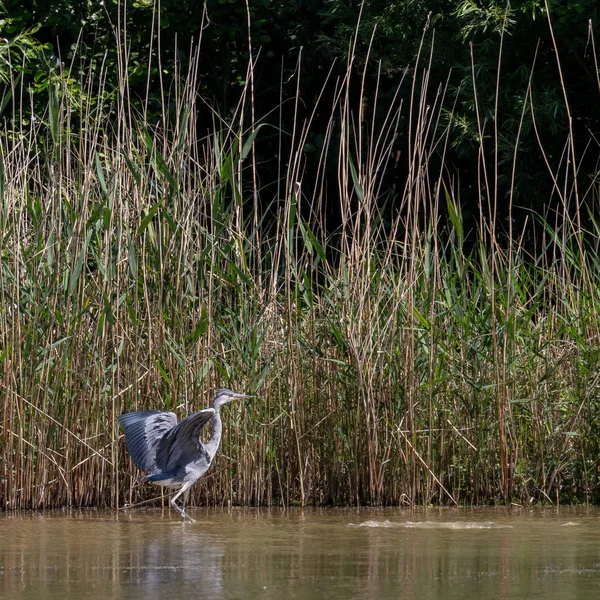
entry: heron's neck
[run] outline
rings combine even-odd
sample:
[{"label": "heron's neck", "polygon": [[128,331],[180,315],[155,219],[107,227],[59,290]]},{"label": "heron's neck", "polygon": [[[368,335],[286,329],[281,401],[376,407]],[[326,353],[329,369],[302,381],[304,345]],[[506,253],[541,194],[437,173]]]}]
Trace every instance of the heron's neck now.
[{"label": "heron's neck", "polygon": [[209,441],[204,445],[205,449],[210,456],[211,460],[215,455],[218,449],[220,443],[222,432],[222,424],[218,408],[211,420],[211,437]]}]

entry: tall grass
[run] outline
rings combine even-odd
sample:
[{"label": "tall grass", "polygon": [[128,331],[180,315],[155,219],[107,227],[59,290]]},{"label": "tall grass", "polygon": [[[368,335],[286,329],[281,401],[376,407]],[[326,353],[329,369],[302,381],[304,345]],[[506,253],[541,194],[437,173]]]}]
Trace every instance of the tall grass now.
[{"label": "tall grass", "polygon": [[[127,58],[119,65],[120,93],[117,103],[104,103],[105,71],[81,78],[79,85],[88,95],[71,93],[75,68],[56,74],[50,86],[47,112],[27,121],[27,92],[15,83],[10,101],[20,127],[0,136],[0,405],[0,500],[5,509],[70,505],[118,507],[154,497],[156,489],[140,484],[115,419],[123,411],[166,408],[184,416],[206,405],[218,385],[256,394],[256,399],[227,409],[224,441],[214,467],[195,489],[195,502],[214,504],[372,503],[381,504],[588,501],[598,499],[598,381],[600,285],[599,226],[582,211],[589,198],[580,197],[565,158],[548,170],[564,208],[564,220],[532,216],[539,224],[535,255],[518,230],[499,236],[492,168],[511,170],[481,148],[481,216],[476,242],[468,245],[459,203],[460,185],[444,159],[450,127],[441,110],[445,87],[429,80],[429,59],[421,57],[398,85],[410,90],[410,103],[389,100],[383,120],[375,116],[383,100],[364,95],[364,76],[349,64],[332,102],[318,107],[331,115],[316,173],[308,178],[303,154],[312,120],[298,118],[292,131],[272,130],[282,139],[277,182],[258,182],[254,142],[270,127],[249,109],[252,99],[249,85],[233,115],[215,118],[209,130],[196,122],[198,50],[172,90],[163,90],[164,107],[172,107],[159,124],[152,124],[128,102]],[[407,159],[407,185],[386,200],[396,208],[384,214],[384,173],[395,166],[399,142]],[[328,235],[326,206],[339,201],[340,228]],[[404,114],[411,124],[409,137],[398,140],[398,122]],[[326,187],[325,170],[337,170],[337,190]],[[357,114],[352,100],[357,93],[364,99]],[[311,190],[301,184],[304,178],[318,181]],[[302,90],[301,80],[281,83]]]}]

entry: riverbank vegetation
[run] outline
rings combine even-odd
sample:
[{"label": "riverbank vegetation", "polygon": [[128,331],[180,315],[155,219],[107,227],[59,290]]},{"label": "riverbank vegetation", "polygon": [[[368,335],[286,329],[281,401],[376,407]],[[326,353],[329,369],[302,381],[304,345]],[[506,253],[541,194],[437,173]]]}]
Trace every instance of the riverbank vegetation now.
[{"label": "riverbank vegetation", "polygon": [[[255,394],[255,399],[224,409],[224,440],[215,465],[193,492],[195,502],[214,504],[445,504],[599,502],[600,430],[599,376],[600,246],[597,164],[586,170],[580,164],[599,154],[596,138],[581,145],[569,107],[569,90],[560,70],[560,38],[550,52],[557,95],[554,112],[536,87],[536,40],[531,40],[533,60],[512,97],[510,128],[502,128],[501,107],[511,102],[502,86],[502,26],[493,31],[499,46],[491,88],[477,89],[482,74],[473,45],[462,84],[454,87],[451,70],[437,80],[435,28],[426,20],[410,67],[383,75],[375,33],[360,52],[362,28],[349,35],[348,53],[311,77],[321,85],[307,102],[301,50],[290,73],[282,65],[276,89],[262,89],[258,76],[259,52],[239,50],[245,66],[235,103],[226,105],[202,94],[203,39],[174,55],[168,82],[148,84],[144,94],[133,93],[143,79],[160,80],[160,67],[132,52],[128,30],[117,29],[106,59],[88,63],[87,47],[75,44],[70,61],[53,66],[40,91],[13,65],[5,71],[0,146],[0,501],[6,509],[64,506],[123,506],[156,496],[156,487],[140,485],[116,421],[119,413],[141,409],[170,409],[183,416],[208,405],[217,386]],[[591,25],[586,58],[598,72]],[[265,92],[280,99],[267,109],[260,99]],[[530,181],[533,154],[544,168]],[[537,196],[524,206],[522,185]],[[15,61],[15,43],[3,57]]]}]

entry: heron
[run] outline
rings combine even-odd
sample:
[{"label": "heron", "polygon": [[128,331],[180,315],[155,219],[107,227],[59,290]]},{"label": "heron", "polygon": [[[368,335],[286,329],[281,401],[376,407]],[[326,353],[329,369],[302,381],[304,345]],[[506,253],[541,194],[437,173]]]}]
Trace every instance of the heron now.
[{"label": "heron", "polygon": [[[221,407],[234,400],[252,397],[246,394],[236,393],[228,389],[220,389],[216,393],[212,406],[199,411],[178,422],[176,414],[168,411],[148,410],[121,414],[118,419],[125,432],[126,445],[133,461],[141,470],[150,473],[143,478],[156,485],[179,490],[170,500],[171,506],[180,513],[182,522],[186,519],[195,522],[184,510],[190,488],[209,468],[219,447],[222,434]],[[212,430],[210,440],[205,444],[200,441],[201,431],[208,421],[211,421]],[[176,500],[183,495],[182,508],[176,504]]]}]

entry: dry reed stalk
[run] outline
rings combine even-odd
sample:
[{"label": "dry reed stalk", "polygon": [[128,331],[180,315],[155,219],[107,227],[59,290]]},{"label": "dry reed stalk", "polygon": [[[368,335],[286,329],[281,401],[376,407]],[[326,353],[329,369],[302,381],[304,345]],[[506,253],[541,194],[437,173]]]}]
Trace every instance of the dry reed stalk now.
[{"label": "dry reed stalk", "polygon": [[[143,503],[157,492],[138,484],[115,421],[119,412],[156,407],[187,414],[208,402],[215,387],[227,384],[259,395],[255,402],[229,411],[221,453],[193,499],[208,504],[413,503],[548,499],[567,483],[587,496],[599,489],[592,456],[596,456],[598,307],[600,228],[594,224],[584,233],[579,215],[562,223],[540,218],[545,254],[531,257],[522,233],[509,228],[508,248],[500,247],[495,216],[499,175],[497,114],[490,148],[475,96],[482,192],[478,241],[468,250],[457,184],[445,159],[452,125],[442,115],[449,83],[430,81],[434,55],[419,56],[380,116],[379,78],[370,100],[366,89],[369,65],[356,74],[352,46],[346,72],[336,83],[330,70],[324,80],[317,107],[330,113],[310,191],[304,153],[318,108],[303,117],[300,57],[296,77],[280,86],[294,89],[294,123],[286,138],[278,128],[277,185],[260,184],[255,145],[266,128],[282,124],[282,112],[257,117],[252,62],[239,103],[227,119],[216,114],[207,135],[197,121],[199,48],[191,48],[187,71],[178,64],[174,87],[161,89],[162,121],[148,124],[148,96],[139,115],[132,108],[128,79],[127,31],[119,31],[119,91],[115,104],[75,99],[65,81],[68,69],[53,80],[47,113],[38,121],[20,119],[17,130],[0,135],[0,384],[5,391],[0,422],[0,499],[5,509],[70,505],[116,506]],[[572,153],[570,137],[557,167],[545,156],[553,187],[565,204],[573,193],[580,212],[584,203],[564,162]],[[384,172],[400,163],[406,168],[407,181],[389,211],[383,212]],[[331,233],[325,210],[334,197],[339,201],[341,228]],[[104,90],[107,76],[103,66],[97,78],[79,79],[82,90]],[[24,88],[14,95],[14,114],[27,115],[27,94]],[[409,138],[400,139],[401,117],[407,112]],[[531,93],[524,105],[537,132]],[[326,172],[334,165],[338,187],[332,191]],[[518,138],[509,172],[514,186]]]}]

